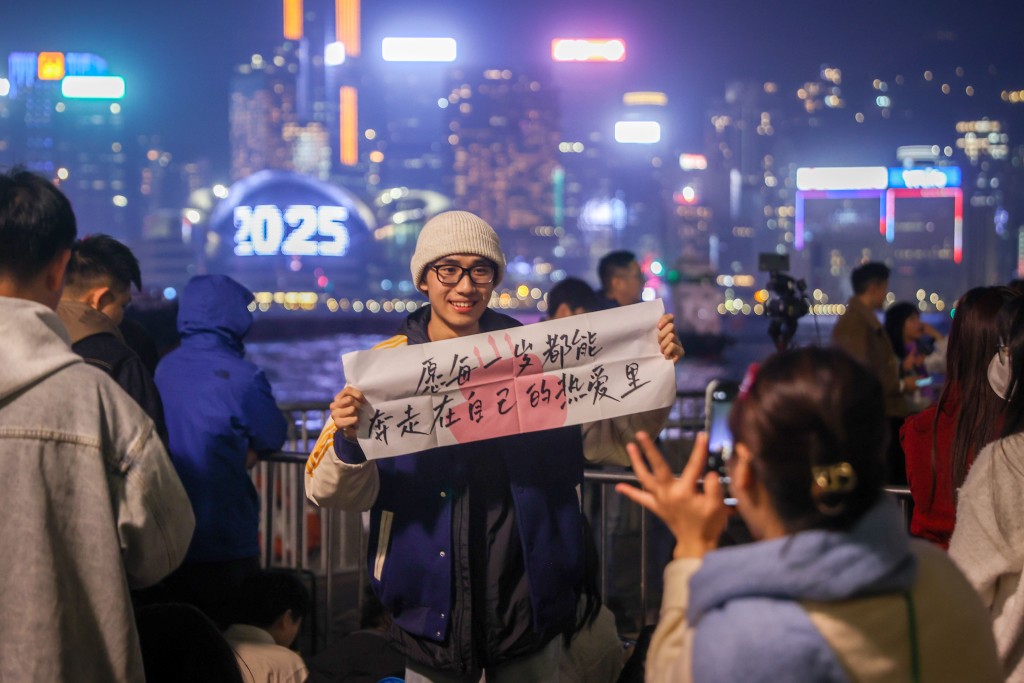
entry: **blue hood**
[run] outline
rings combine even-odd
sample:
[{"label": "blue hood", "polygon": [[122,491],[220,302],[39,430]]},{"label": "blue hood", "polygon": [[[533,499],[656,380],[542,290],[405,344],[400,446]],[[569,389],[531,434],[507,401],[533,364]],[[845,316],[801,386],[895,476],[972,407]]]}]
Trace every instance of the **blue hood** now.
[{"label": "blue hood", "polygon": [[242,340],[248,333],[252,325],[253,317],[247,306],[255,299],[249,290],[226,275],[205,275],[192,278],[181,293],[177,321],[178,332],[184,340],[196,334],[212,333],[228,341],[231,345],[240,347]]},{"label": "blue hood", "polygon": [[705,557],[699,570],[691,579],[687,620],[693,625],[705,614],[733,600],[747,598],[765,598],[783,600],[833,601],[908,590],[916,577],[917,561],[910,547],[899,508],[885,495],[882,500],[869,510],[849,532],[810,530],[777,539],[716,550]]}]

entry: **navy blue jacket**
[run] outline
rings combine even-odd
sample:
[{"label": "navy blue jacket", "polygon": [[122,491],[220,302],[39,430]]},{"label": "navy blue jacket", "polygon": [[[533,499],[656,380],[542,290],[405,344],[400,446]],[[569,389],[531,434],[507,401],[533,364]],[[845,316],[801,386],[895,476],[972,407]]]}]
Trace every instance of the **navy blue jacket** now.
[{"label": "navy blue jacket", "polygon": [[258,556],[258,497],[245,464],[249,449],[263,455],[280,449],[286,437],[287,423],[272,394],[270,386],[261,369],[244,359],[243,339],[253,323],[248,306],[254,297],[247,289],[224,275],[193,277],[181,294],[177,326],[182,339],[180,347],[166,356],[158,366],[155,379],[164,404],[171,458],[191,501],[197,524],[186,561],[224,561]]}]

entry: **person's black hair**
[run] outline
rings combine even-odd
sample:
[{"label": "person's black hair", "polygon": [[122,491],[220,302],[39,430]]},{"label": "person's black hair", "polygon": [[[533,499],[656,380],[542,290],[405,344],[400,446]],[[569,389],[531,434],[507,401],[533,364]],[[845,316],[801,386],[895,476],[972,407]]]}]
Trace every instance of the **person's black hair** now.
[{"label": "person's black hair", "polygon": [[934,499],[938,478],[938,444],[940,419],[952,413],[955,426],[954,435],[949,445],[950,461],[954,495],[962,486],[973,459],[983,447],[998,436],[999,418],[1004,403],[988,384],[987,369],[998,346],[999,333],[998,322],[1000,312],[1007,301],[1018,295],[1010,287],[974,287],[963,294],[955,304],[955,313],[948,338],[946,357],[946,375],[932,423],[931,472],[929,506]]},{"label": "person's black hair", "polygon": [[609,289],[612,278],[623,270],[628,268],[630,264],[636,262],[636,258],[633,252],[625,250],[619,250],[610,252],[600,259],[598,267],[598,274],[602,288],[606,293]]},{"label": "person's black hair", "polygon": [[1024,382],[1024,297],[1015,297],[1006,303],[999,312],[997,323],[999,334],[999,346],[1005,346],[1011,373],[1010,381],[1006,390],[1001,437],[1006,437],[1024,431],[1024,391],[1021,387]]},{"label": "person's black hair", "polygon": [[1014,295],[1024,295],[1024,279],[1014,278],[1007,283],[1006,287],[1014,293]]},{"label": "person's black hair", "polygon": [[110,236],[103,234],[95,234],[76,241],[72,248],[72,254],[66,272],[65,287],[71,290],[78,291],[100,286],[110,286],[122,289],[129,289],[133,284],[140,292],[142,287],[140,266],[135,256],[127,246]]},{"label": "person's black hair", "polygon": [[868,262],[854,269],[851,273],[851,284],[855,295],[863,294],[872,283],[882,283],[887,282],[890,278],[890,269],[884,263],[878,262]]},{"label": "person's black hair", "polygon": [[570,311],[574,312],[580,307],[586,312],[597,311],[600,307],[597,295],[588,283],[578,278],[568,277],[555,285],[549,292],[547,298],[547,308],[549,317],[553,315],[563,303],[568,305]]},{"label": "person's black hair", "polygon": [[[890,438],[881,385],[871,371],[840,349],[810,347],[778,353],[760,366],[746,396],[737,399],[728,421],[736,442],[745,444],[755,456],[752,464],[787,532],[814,529],[849,530],[880,496],[885,477],[884,455]],[[816,474],[825,474],[826,480],[847,486],[822,487]]]},{"label": "person's black hair", "polygon": [[577,605],[577,617],[571,629],[563,631],[563,645],[568,649],[575,634],[593,625],[599,615],[603,602],[600,590],[600,562],[593,530],[587,517],[583,515],[582,519],[584,542],[584,572],[579,587],[579,600],[581,604]]},{"label": "person's black hair", "polygon": [[146,681],[150,683],[179,683],[183,681],[198,683],[242,683],[244,679],[232,648],[209,617],[192,605],[169,603],[149,605],[136,609],[136,620]]},{"label": "person's black hair", "polygon": [[268,628],[288,610],[294,620],[303,617],[309,612],[311,597],[308,589],[296,575],[290,572],[277,570],[265,570],[246,576],[242,582],[237,594],[238,602],[235,614],[236,622],[264,628]]},{"label": "person's black hair", "polygon": [[898,358],[902,359],[907,356],[907,350],[903,335],[904,326],[907,320],[915,315],[920,316],[920,310],[911,302],[898,302],[886,309],[884,316],[884,327],[894,351]]},{"label": "person's black hair", "polygon": [[56,258],[61,251],[71,248],[77,233],[76,219],[69,201],[56,186],[44,178],[19,167],[6,173],[0,173],[0,273],[20,283],[31,280]]}]

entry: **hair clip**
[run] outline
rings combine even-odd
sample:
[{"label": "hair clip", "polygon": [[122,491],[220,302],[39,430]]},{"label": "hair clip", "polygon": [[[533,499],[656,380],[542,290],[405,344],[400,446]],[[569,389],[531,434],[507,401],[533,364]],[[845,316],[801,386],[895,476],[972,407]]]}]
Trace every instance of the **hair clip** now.
[{"label": "hair clip", "polygon": [[826,466],[815,466],[811,468],[812,478],[811,495],[819,511],[828,516],[836,516],[842,514],[846,508],[846,501],[843,496],[837,500],[836,497],[853,491],[856,486],[857,480],[856,473],[851,465],[846,461]]},{"label": "hair clip", "polygon": [[848,493],[855,488],[857,481],[856,473],[851,465],[846,461],[826,466],[815,466],[811,468],[812,473],[813,485],[823,493]]},{"label": "hair clip", "polygon": [[745,400],[749,396],[757,377],[759,370],[759,364],[755,362],[750,364],[747,369],[738,391],[738,398],[741,400]]}]

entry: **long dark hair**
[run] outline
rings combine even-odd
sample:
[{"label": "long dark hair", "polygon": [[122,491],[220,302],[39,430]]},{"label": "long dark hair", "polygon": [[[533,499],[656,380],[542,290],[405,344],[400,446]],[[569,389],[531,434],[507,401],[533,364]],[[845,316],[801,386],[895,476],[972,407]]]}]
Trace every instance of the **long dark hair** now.
[{"label": "long dark hair", "polygon": [[1024,431],[1024,393],[1020,386],[1024,380],[1024,297],[1017,297],[1006,304],[1000,312],[998,321],[1001,343],[1006,345],[1011,371],[1010,381],[1006,391],[1004,420],[1000,436],[1005,437]]},{"label": "long dark hair", "polygon": [[911,316],[920,315],[918,308],[910,302],[898,302],[886,309],[884,316],[884,327],[894,351],[898,358],[903,359],[907,354],[906,344],[903,335],[904,324]]},{"label": "long dark hair", "polygon": [[[776,354],[761,366],[746,395],[736,402],[728,420],[736,442],[742,442],[755,454],[755,467],[773,505],[788,532],[812,529],[850,529],[880,496],[885,472],[883,455],[889,441],[881,386],[875,375],[842,350],[810,347]],[[837,491],[821,490],[815,487],[815,470],[832,470],[848,465],[853,475],[846,477],[849,486]]]},{"label": "long dark hair", "polygon": [[987,367],[996,350],[998,337],[997,319],[1001,309],[1012,296],[1012,291],[1004,287],[977,287],[969,290],[958,299],[947,345],[946,380],[938,401],[932,428],[932,497],[936,487],[936,445],[939,415],[953,402],[956,411],[954,436],[950,448],[953,492],[957,491],[963,483],[972,460],[983,447],[997,436],[996,423],[1002,408],[1000,399],[991,389],[987,380]]}]

